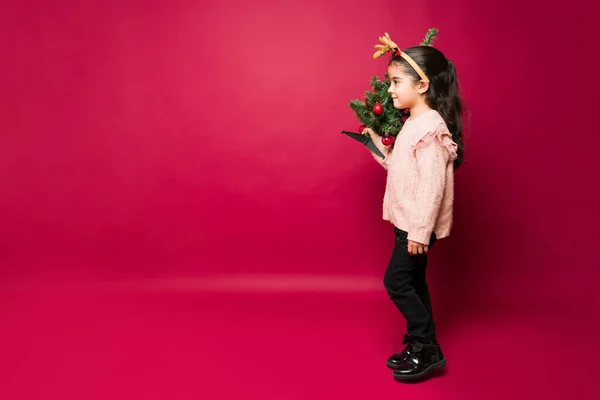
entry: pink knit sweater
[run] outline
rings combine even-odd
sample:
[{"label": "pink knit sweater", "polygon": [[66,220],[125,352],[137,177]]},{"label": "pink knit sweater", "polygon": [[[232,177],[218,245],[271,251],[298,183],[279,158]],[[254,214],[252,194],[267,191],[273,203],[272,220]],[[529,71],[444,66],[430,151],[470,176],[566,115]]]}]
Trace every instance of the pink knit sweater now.
[{"label": "pink knit sweater", "polygon": [[399,229],[408,232],[408,240],[428,245],[433,231],[439,239],[449,236],[452,227],[454,186],[454,176],[453,161],[457,156],[457,145],[453,140],[444,120],[436,110],[430,110],[414,119],[407,120],[398,136],[393,149],[383,146],[378,135],[375,139],[375,144],[386,156],[385,160],[375,157],[388,172],[383,204],[383,219],[392,223]]}]

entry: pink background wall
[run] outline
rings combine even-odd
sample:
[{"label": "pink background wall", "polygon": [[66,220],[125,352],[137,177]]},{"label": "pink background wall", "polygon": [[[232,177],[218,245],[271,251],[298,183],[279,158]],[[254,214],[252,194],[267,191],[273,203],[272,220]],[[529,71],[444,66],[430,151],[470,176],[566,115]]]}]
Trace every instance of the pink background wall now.
[{"label": "pink background wall", "polygon": [[197,276],[226,273],[297,273],[381,278],[394,241],[390,227],[380,220],[385,173],[360,146],[339,134],[340,129],[356,129],[358,124],[347,104],[366,90],[370,76],[385,72],[385,61],[370,58],[378,36],[386,31],[404,48],[418,43],[429,26],[441,29],[436,45],[457,64],[464,94],[472,112],[472,133],[467,139],[467,162],[457,175],[455,228],[452,238],[439,244],[432,255],[431,281],[436,299],[448,310],[470,305],[537,303],[569,308],[597,306],[597,258],[593,253],[596,233],[600,139],[592,124],[596,106],[589,82],[594,73],[585,64],[592,45],[588,12],[573,2],[558,8],[511,0],[499,6],[477,1],[376,2],[360,0],[337,2],[154,1],[46,2],[29,0],[4,3],[0,19],[1,132],[0,137],[0,273],[5,282],[66,277],[102,279],[117,276]]}]

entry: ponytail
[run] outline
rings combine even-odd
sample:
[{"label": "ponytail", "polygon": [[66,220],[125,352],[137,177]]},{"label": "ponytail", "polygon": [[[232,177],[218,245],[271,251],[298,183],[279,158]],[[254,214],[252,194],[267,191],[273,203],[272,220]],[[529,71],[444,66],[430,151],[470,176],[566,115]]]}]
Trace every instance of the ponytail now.
[{"label": "ponytail", "polygon": [[431,108],[435,109],[442,117],[446,123],[454,141],[458,146],[457,157],[454,161],[454,168],[455,170],[462,164],[464,155],[463,151],[462,124],[462,113],[463,109],[462,102],[459,96],[458,78],[454,64],[448,60],[447,69],[443,70],[431,80],[428,91],[426,93],[426,100]]}]

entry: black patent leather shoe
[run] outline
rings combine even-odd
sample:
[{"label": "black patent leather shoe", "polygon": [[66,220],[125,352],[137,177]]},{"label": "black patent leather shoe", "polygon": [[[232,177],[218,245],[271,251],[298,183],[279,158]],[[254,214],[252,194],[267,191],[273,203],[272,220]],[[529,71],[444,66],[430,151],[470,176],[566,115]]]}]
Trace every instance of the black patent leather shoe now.
[{"label": "black patent leather shoe", "polygon": [[407,344],[406,356],[394,369],[393,375],[396,380],[407,380],[423,378],[434,370],[444,367],[447,363],[438,344],[424,344],[415,342]]},{"label": "black patent leather shoe", "polygon": [[410,344],[417,342],[414,338],[407,334],[405,334],[402,343],[406,345],[404,350],[400,353],[395,353],[387,359],[386,364],[388,368],[394,369],[398,368],[411,351],[411,347]]}]

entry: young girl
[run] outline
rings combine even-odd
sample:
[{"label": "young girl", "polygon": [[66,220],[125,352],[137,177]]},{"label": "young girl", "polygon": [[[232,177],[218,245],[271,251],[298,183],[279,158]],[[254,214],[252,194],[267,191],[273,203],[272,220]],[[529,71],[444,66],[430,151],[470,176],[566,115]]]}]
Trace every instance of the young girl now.
[{"label": "young girl", "polygon": [[428,46],[418,46],[399,51],[391,41],[393,54],[388,66],[388,74],[391,84],[389,90],[396,109],[410,109],[410,117],[405,123],[392,149],[382,145],[381,137],[368,128],[368,133],[386,157],[382,159],[374,155],[375,159],[387,170],[387,181],[383,204],[383,218],[394,225],[395,235],[395,246],[384,279],[384,285],[390,297],[406,320],[407,330],[403,342],[406,346],[403,352],[393,354],[387,361],[387,365],[394,370],[394,377],[399,380],[423,377],[434,369],[444,367],[446,361],[437,342],[430,297],[426,280],[427,253],[437,240],[449,236],[452,223],[454,171],[461,163],[463,155],[461,116],[462,110],[455,67],[439,50]]}]

